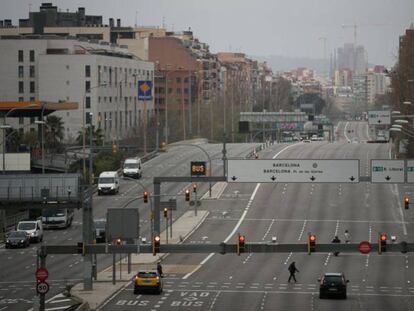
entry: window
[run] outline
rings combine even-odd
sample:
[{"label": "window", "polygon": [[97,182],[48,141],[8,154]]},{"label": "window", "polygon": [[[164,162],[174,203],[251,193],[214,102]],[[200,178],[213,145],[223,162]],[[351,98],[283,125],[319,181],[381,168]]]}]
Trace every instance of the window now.
[{"label": "window", "polygon": [[101,66],[98,66],[98,85],[102,84],[101,83]]},{"label": "window", "polygon": [[91,74],[90,65],[85,65],[85,77],[90,77]]},{"label": "window", "polygon": [[19,123],[20,125],[24,124],[24,117],[19,117]]},{"label": "window", "polygon": [[188,88],[184,88],[184,93],[187,94],[189,93],[189,89]]},{"label": "window", "polygon": [[112,97],[109,97],[109,103],[112,103]]},{"label": "window", "polygon": [[19,78],[23,78],[24,76],[24,70],[23,66],[18,66],[18,76]]},{"label": "window", "polygon": [[30,72],[29,70],[30,74],[30,77],[33,78],[35,77],[35,66],[31,65],[30,68]]},{"label": "window", "polygon": [[24,97],[19,97],[18,100],[19,102],[23,102],[24,101]]},{"label": "window", "polygon": [[23,81],[19,81],[18,84],[19,93],[24,93],[24,85]]},{"label": "window", "polygon": [[86,112],[85,115],[85,119],[87,124],[90,124],[92,120],[90,112]]},{"label": "window", "polygon": [[181,78],[179,77],[176,78],[176,83],[181,83]]},{"label": "window", "polygon": [[109,67],[109,85],[112,85],[112,67]]},{"label": "window", "polygon": [[85,108],[90,109],[91,107],[91,99],[88,95],[85,99]]},{"label": "window", "polygon": [[188,83],[189,80],[188,77],[185,77],[184,79],[184,83]]},{"label": "window", "polygon": [[90,87],[90,81],[86,81],[85,84],[85,91],[88,93],[90,93],[90,89],[91,85]]},{"label": "window", "polygon": [[98,99],[98,103],[101,103],[101,97],[99,95]]},{"label": "window", "polygon": [[34,62],[35,60],[35,51],[34,50],[30,50],[30,62]]},{"label": "window", "polygon": [[172,92],[172,88],[168,88],[168,93],[171,94]]},{"label": "window", "polygon": [[35,101],[35,97],[30,97],[30,101],[32,102]]},{"label": "window", "polygon": [[19,50],[18,53],[18,62],[22,62],[24,61],[24,57],[23,50]]},{"label": "window", "polygon": [[176,91],[177,94],[181,94],[181,88],[177,88]]},{"label": "window", "polygon": [[30,124],[34,124],[35,120],[35,117],[30,117]]},{"label": "window", "polygon": [[35,82],[34,81],[30,81],[30,93],[35,93]]}]

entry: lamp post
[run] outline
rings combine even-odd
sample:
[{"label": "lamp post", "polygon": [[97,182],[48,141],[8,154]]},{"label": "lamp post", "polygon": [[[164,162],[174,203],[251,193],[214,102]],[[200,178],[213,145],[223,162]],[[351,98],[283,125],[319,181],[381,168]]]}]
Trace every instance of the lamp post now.
[{"label": "lamp post", "polygon": [[83,167],[83,175],[85,179],[86,177],[86,161],[85,156],[86,150],[86,138],[85,119],[85,102],[86,94],[90,92],[93,89],[98,88],[102,86],[106,86],[106,83],[102,83],[95,86],[85,90],[85,92],[83,97],[82,112],[82,143]]},{"label": "lamp post", "polygon": [[11,128],[11,126],[7,124],[4,124],[0,126],[1,130],[2,128],[3,136],[3,152],[2,156],[3,174],[5,174],[5,165],[6,147],[6,136],[5,134],[6,130]]},{"label": "lamp post", "polygon": [[42,115],[41,120],[37,120],[36,119],[35,124],[41,125],[41,143],[42,161],[42,174],[46,173],[45,172],[44,151],[44,131],[45,121],[43,119],[43,112],[42,110]]}]

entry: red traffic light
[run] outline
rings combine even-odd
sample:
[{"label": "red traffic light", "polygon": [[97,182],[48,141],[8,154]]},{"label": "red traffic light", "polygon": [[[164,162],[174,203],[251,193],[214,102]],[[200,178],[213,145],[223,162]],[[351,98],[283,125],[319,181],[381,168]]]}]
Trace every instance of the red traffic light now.
[{"label": "red traffic light", "polygon": [[312,234],[310,235],[309,236],[309,240],[313,242],[316,241],[316,236]]},{"label": "red traffic light", "polygon": [[190,191],[191,190],[187,189],[185,191],[185,199],[186,201],[190,201]]},{"label": "red traffic light", "polygon": [[387,238],[386,234],[381,234],[380,237],[380,241],[386,241],[387,239]]},{"label": "red traffic light", "polygon": [[409,209],[410,200],[409,197],[405,196],[407,197],[404,197],[404,201],[405,209]]},{"label": "red traffic light", "polygon": [[240,255],[240,253],[244,253],[245,251],[245,237],[246,236],[238,234],[240,235],[238,235],[237,248],[237,255]]},{"label": "red traffic light", "polygon": [[239,240],[240,242],[244,242],[245,240],[245,236],[243,235],[239,235]]},{"label": "red traffic light", "polygon": [[160,235],[159,237],[158,235],[154,237],[154,241],[156,242],[160,242]]},{"label": "red traffic light", "polygon": [[149,194],[147,191],[144,191],[143,195],[144,203],[147,203],[148,202],[148,198]]},{"label": "red traffic light", "polygon": [[308,254],[312,254],[310,253],[315,252],[316,248],[316,235],[313,234],[309,234],[308,237]]}]

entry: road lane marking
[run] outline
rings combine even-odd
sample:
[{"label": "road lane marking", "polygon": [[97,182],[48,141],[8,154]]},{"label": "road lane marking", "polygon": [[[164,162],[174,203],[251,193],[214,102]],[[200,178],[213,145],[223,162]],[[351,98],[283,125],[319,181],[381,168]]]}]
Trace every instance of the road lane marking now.
[{"label": "road lane marking", "polygon": [[346,133],[348,125],[349,125],[349,122],[346,122],[344,129],[344,136],[348,142],[349,140],[350,142],[350,140]]},{"label": "road lane marking", "polygon": [[[252,194],[242,215],[230,234],[227,237],[227,238],[222,242],[227,243],[230,239],[236,232],[245,218],[250,207],[254,199],[261,184],[257,183],[255,188]],[[194,270],[186,274],[183,278],[183,279],[187,279],[188,278],[197,271],[201,268],[201,266],[205,264],[209,259],[213,257],[215,253],[210,253]],[[282,152],[290,148],[299,144],[301,143],[297,143],[295,144],[289,145],[285,147],[273,156],[273,159],[277,158]]]}]

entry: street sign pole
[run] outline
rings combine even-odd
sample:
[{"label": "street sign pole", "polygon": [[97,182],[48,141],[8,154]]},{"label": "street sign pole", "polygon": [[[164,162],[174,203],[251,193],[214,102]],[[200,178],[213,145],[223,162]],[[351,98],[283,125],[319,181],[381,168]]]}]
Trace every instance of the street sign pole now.
[{"label": "street sign pole", "polygon": [[[39,253],[40,261],[40,268],[46,269],[46,257],[47,253],[46,253],[44,248],[42,248]],[[39,295],[40,299],[39,304],[39,310],[41,311],[45,311],[45,293],[40,293]],[[39,282],[39,280],[36,281]]]}]

